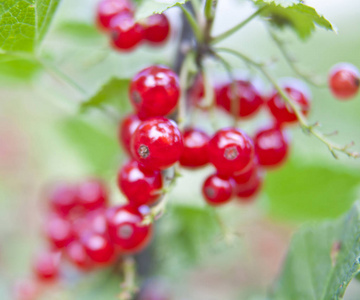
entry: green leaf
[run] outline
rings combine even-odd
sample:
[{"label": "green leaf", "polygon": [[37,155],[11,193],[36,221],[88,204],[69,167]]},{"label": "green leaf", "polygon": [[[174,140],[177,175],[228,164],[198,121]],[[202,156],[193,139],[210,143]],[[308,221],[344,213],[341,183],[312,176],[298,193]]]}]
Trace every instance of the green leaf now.
[{"label": "green leaf", "polygon": [[281,28],[289,27],[294,30],[301,39],[307,39],[315,29],[315,25],[323,28],[329,30],[334,30],[332,24],[326,19],[323,16],[319,15],[315,9],[302,3],[298,3],[291,1],[293,5],[288,5],[287,1],[271,1],[257,0],[255,3],[261,7],[262,7],[261,15],[269,21],[273,25],[276,27]]},{"label": "green leaf", "polygon": [[301,1],[299,0],[265,0],[257,1],[258,0],[254,1],[260,3],[273,4],[278,6],[287,7],[292,6],[292,5],[301,3]]},{"label": "green leaf", "polygon": [[271,216],[281,219],[286,219],[294,221],[317,220],[332,217],[336,217],[347,211],[351,207],[356,195],[356,191],[360,181],[360,176],[356,170],[338,166],[334,167],[314,165],[304,165],[298,162],[295,158],[284,166],[283,168],[274,172],[269,172],[266,178],[265,185],[265,192],[268,202],[265,204]]},{"label": "green leaf", "polygon": [[30,79],[34,76],[41,70],[41,66],[36,62],[30,60],[18,58],[19,57],[8,55],[0,55],[0,76],[1,80],[5,82],[18,81],[25,81]]},{"label": "green leaf", "polygon": [[60,0],[6,0],[0,2],[0,52],[33,52],[43,39],[48,29],[53,16],[59,4]]},{"label": "green leaf", "polygon": [[143,0],[139,3],[136,14],[136,18],[137,20],[145,18],[153,14],[158,14],[163,12],[169,8],[180,4],[180,5],[184,4],[187,0]]},{"label": "green leaf", "polygon": [[56,28],[56,31],[67,36],[78,40],[79,39],[87,39],[91,40],[96,39],[100,39],[104,38],[104,35],[99,32],[93,24],[83,23],[85,22],[71,21],[66,21],[68,22],[63,22],[59,24]]},{"label": "green leaf", "polygon": [[112,78],[104,85],[102,87],[96,94],[86,101],[82,103],[81,108],[83,110],[90,108],[101,108],[105,105],[110,105],[116,107],[121,112],[126,111],[129,106],[128,89],[130,81],[129,79]]},{"label": "green leaf", "polygon": [[65,139],[75,150],[77,150],[80,156],[83,160],[95,174],[105,175],[110,171],[117,167],[117,157],[120,152],[116,139],[116,133],[114,132],[109,134],[106,130],[101,130],[95,125],[90,125],[90,123],[78,118],[72,118],[64,119],[59,125],[59,128]]},{"label": "green leaf", "polygon": [[348,214],[338,220],[308,226],[303,228],[293,237],[282,273],[271,297],[272,300],[301,300],[305,299],[310,300],[319,300],[342,299],[348,285],[360,270],[360,203],[358,202]]}]

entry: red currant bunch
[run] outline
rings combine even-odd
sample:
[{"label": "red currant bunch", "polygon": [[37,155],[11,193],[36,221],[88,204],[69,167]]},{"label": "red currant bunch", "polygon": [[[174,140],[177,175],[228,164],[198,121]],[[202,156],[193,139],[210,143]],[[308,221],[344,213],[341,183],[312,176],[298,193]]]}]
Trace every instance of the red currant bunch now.
[{"label": "red currant bunch", "polygon": [[147,42],[150,46],[158,46],[163,44],[169,36],[170,32],[170,23],[166,15],[160,14],[152,15],[145,19],[137,23],[134,16],[136,8],[134,3],[130,0],[101,0],[98,5],[97,10],[97,25],[103,30],[109,33],[111,40],[112,47],[116,50],[124,52],[132,51],[143,42]]}]

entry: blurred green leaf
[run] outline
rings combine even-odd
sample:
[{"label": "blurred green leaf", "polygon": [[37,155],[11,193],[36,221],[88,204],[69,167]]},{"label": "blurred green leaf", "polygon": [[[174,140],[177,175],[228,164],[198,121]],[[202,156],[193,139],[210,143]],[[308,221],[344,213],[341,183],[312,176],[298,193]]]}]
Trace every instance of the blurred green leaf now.
[{"label": "blurred green leaf", "polygon": [[63,22],[59,24],[56,28],[56,32],[60,33],[72,38],[77,39],[100,39],[104,38],[104,35],[99,32],[93,24],[83,23],[85,22],[71,21],[66,21],[68,22]]},{"label": "blurred green leaf", "polygon": [[276,300],[301,300],[305,299],[310,300],[317,300],[342,299],[347,287],[350,282],[360,270],[360,203],[358,202],[348,214],[338,220],[309,226],[303,228],[293,237],[283,270],[279,280],[276,285],[271,299]]},{"label": "blurred green leaf", "polygon": [[81,109],[84,110],[91,108],[101,108],[105,105],[109,105],[115,107],[121,112],[127,111],[130,105],[128,94],[128,89],[130,81],[129,79],[112,78],[104,85],[102,87],[96,94],[86,101],[81,104]]},{"label": "blurred green leaf", "polygon": [[140,1],[136,1],[138,2],[138,6],[136,14],[136,18],[137,20],[145,18],[153,14],[156,14],[161,13],[170,8],[179,4],[183,4],[188,0],[142,0]]},{"label": "blurred green leaf", "polygon": [[287,7],[292,6],[292,5],[301,3],[301,0],[260,0],[262,1],[255,0],[255,2],[262,2],[268,4],[272,4],[284,7]]},{"label": "blurred green leaf", "polygon": [[294,3],[290,6],[286,5],[286,8],[282,3],[286,3],[283,1],[271,1],[257,0],[255,3],[262,8],[261,15],[267,19],[271,24],[279,28],[289,27],[293,29],[302,40],[308,38],[315,29],[315,25],[323,28],[329,30],[334,30],[332,24],[326,19],[323,16],[319,15],[315,9],[302,3]]},{"label": "blurred green leaf", "polygon": [[30,60],[24,59],[20,59],[20,58],[7,55],[0,55],[0,76],[1,80],[5,82],[14,81],[18,81],[29,80],[41,70],[41,66],[36,62]]},{"label": "blurred green leaf", "polygon": [[340,166],[333,167],[312,165],[303,165],[294,159],[283,166],[283,168],[274,172],[269,172],[266,178],[265,185],[265,193],[268,197],[268,207],[270,215],[282,219],[287,219],[293,221],[313,220],[331,217],[336,217],[347,211],[351,206],[355,198],[356,190],[360,183],[360,174],[356,171]]},{"label": "blurred green leaf", "polygon": [[115,133],[112,135],[105,132],[79,118],[68,118],[60,123],[60,131],[71,146],[78,151],[80,155],[88,164],[94,173],[99,174],[106,174],[109,170],[113,170],[116,165],[116,158],[119,154],[119,149],[115,135]]},{"label": "blurred green leaf", "polygon": [[50,23],[60,1],[61,0],[5,0],[0,3],[0,52],[33,52],[37,45],[39,45],[44,37],[49,27]]}]

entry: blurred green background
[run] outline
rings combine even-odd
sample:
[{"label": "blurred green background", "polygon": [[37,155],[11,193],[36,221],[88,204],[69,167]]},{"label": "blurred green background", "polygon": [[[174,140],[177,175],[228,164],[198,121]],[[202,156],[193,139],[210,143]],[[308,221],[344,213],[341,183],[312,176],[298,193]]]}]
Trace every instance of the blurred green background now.
[{"label": "blurred green background", "polygon": [[[117,122],[101,111],[89,110],[85,113],[79,113],[79,103],[94,94],[112,77],[128,78],[150,63],[163,63],[171,65],[175,54],[174,43],[170,42],[162,49],[142,47],[130,54],[120,54],[110,50],[106,37],[95,30],[93,23],[96,0],[63,0],[41,50],[45,59],[67,74],[86,90],[86,96],[42,68],[37,62],[0,57],[0,299],[9,299],[8,288],[14,280],[30,272],[32,255],[42,246],[41,223],[46,207],[42,191],[48,183],[59,179],[76,180],[85,176],[98,175],[106,179],[112,188],[113,202],[123,200],[115,185],[116,172],[124,156],[116,140]],[[174,292],[174,299],[218,300],[223,299],[257,299],[268,290],[280,269],[292,232],[303,222],[337,217],[349,209],[360,193],[360,162],[341,156],[341,160],[335,160],[324,145],[302,133],[300,129],[294,127],[290,132],[292,139],[290,160],[282,169],[268,172],[263,192],[254,206],[243,206],[235,203],[218,211],[230,226],[242,234],[230,248],[221,240],[216,224],[208,225],[212,221],[205,209],[200,193],[201,181],[211,172],[211,168],[193,172],[183,171],[183,176],[170,196],[171,206],[168,213],[159,223],[158,246],[160,254],[158,276],[166,277]],[[319,30],[306,42],[299,41],[291,31],[284,31],[281,35],[302,67],[325,76],[332,65],[338,62],[346,61],[360,67],[360,30],[359,24],[360,3],[352,0],[335,1],[313,0],[305,3],[314,7],[336,25],[339,34]],[[339,102],[332,97],[327,89],[313,89],[313,106],[310,117],[312,121],[320,121],[324,132],[340,131],[333,139],[343,144],[353,141],[360,150],[360,96],[349,102]],[[271,68],[280,77],[293,75],[270,38],[263,23],[256,20],[222,44],[266,61],[274,57],[280,58]],[[224,0],[219,2],[219,11],[213,32],[220,33],[248,16],[254,7],[247,1]],[[89,295],[81,296],[78,286],[86,290],[86,280],[79,280],[64,293],[57,290],[45,299],[90,299]],[[168,12],[174,27],[172,42],[177,41],[180,17],[177,9]],[[360,288],[358,283],[352,283],[344,299],[359,299]],[[250,131],[266,122],[266,113],[262,112],[258,118],[243,127]],[[131,110],[125,94],[120,105],[122,115]],[[226,56],[234,66],[244,69],[244,65],[232,57]],[[224,72],[217,65],[211,65],[215,73]],[[222,118],[220,122],[225,124],[229,121]]]}]

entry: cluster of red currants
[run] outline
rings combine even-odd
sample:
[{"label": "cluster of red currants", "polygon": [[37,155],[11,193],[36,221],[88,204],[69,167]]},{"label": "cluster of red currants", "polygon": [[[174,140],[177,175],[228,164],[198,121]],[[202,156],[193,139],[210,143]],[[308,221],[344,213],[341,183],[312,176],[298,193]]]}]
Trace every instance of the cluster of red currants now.
[{"label": "cluster of red currants", "polygon": [[168,18],[163,14],[158,14],[152,15],[145,19],[137,23],[134,18],[135,6],[130,0],[101,0],[97,9],[97,22],[99,27],[110,34],[113,48],[117,50],[122,51],[131,51],[140,44],[145,41],[152,46],[158,46],[163,44],[169,36],[170,30],[170,24]]},{"label": "cluster of red currants", "polygon": [[40,288],[54,282],[60,278],[62,263],[69,263],[81,271],[88,271],[113,264],[124,255],[142,250],[149,243],[152,233],[152,225],[142,224],[144,217],[136,207],[125,205],[109,206],[106,188],[100,180],[92,179],[77,184],[59,183],[52,188],[48,195],[50,210],[45,223],[45,234],[49,244],[48,249],[37,256],[34,263],[34,272],[36,280],[22,282],[15,290],[15,300],[32,300],[37,298]]}]

